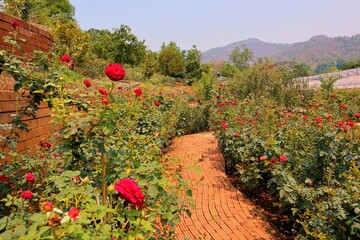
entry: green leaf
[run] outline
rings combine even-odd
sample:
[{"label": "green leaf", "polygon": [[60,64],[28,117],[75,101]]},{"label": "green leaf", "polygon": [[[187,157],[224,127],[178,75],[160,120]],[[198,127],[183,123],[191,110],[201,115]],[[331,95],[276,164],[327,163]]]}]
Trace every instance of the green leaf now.
[{"label": "green leaf", "polygon": [[159,192],[158,191],[156,187],[152,185],[150,186],[149,187],[147,192],[150,197],[155,198],[156,198]]},{"label": "green leaf", "polygon": [[192,196],[192,190],[191,189],[187,189],[186,192],[187,196],[193,197]]}]

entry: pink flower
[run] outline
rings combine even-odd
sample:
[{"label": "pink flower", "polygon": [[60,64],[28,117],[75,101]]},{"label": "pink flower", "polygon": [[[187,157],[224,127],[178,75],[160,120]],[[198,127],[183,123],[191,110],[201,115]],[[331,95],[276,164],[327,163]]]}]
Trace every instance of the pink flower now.
[{"label": "pink flower", "polygon": [[155,101],[155,105],[158,107],[159,107],[161,103],[159,101]]},{"label": "pink flower", "polygon": [[144,203],[144,196],[140,188],[135,181],[129,178],[125,178],[116,182],[114,187],[117,192],[119,192],[121,198],[131,203],[136,207],[142,207]]},{"label": "pink flower", "polygon": [[70,63],[71,61],[71,59],[69,55],[65,54],[59,59],[63,62],[65,62]]},{"label": "pink flower", "polygon": [[138,88],[134,89],[134,91],[135,95],[140,96],[141,96],[142,92],[142,89],[141,88]]},{"label": "pink flower", "polygon": [[108,96],[108,93],[106,89],[102,88],[101,88],[97,90],[99,91],[97,92],[101,93],[101,94],[106,96],[107,94]]},{"label": "pink flower", "polygon": [[12,27],[14,31],[18,29],[19,27],[20,29],[20,24],[16,21],[15,20],[11,23],[11,27]]},{"label": "pink flower", "polygon": [[119,64],[109,64],[105,69],[105,73],[110,80],[115,81],[119,81],[123,79],[125,77],[126,73],[123,67]]},{"label": "pink flower", "polygon": [[35,175],[31,173],[29,173],[25,175],[26,181],[29,182],[34,182],[35,178]]},{"label": "pink flower", "polygon": [[286,162],[287,161],[287,157],[285,155],[281,155],[279,158],[281,162]]},{"label": "pink flower", "polygon": [[74,66],[74,62],[71,60],[67,65],[69,69],[72,69]]},{"label": "pink flower", "polygon": [[91,86],[91,84],[89,80],[87,79],[86,78],[83,82],[87,88]]},{"label": "pink flower", "polygon": [[48,202],[45,202],[42,207],[43,211],[46,212],[51,212],[52,211],[54,207],[52,203]]},{"label": "pink flower", "polygon": [[21,198],[25,199],[23,200],[28,200],[32,198],[33,197],[33,193],[30,191],[23,191],[21,194]]},{"label": "pink flower", "polygon": [[67,212],[69,213],[67,213],[69,217],[70,217],[74,220],[78,219],[79,218],[78,216],[80,212],[80,210],[75,207],[73,207]]}]

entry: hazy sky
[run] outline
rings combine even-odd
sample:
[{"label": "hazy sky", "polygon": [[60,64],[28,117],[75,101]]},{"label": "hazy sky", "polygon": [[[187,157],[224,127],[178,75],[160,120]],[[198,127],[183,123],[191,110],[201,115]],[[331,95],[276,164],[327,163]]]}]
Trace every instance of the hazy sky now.
[{"label": "hazy sky", "polygon": [[215,47],[226,45],[230,43],[251,38],[257,38],[266,42],[281,43],[291,43],[305,41],[315,35],[323,34],[329,36],[350,36],[360,33],[360,0],[151,0],[129,0],[125,1],[117,0],[69,0],[76,8],[76,18],[83,30],[91,28],[100,29],[109,29],[118,28],[123,24],[128,25],[136,36],[141,40],[145,40],[145,44],[152,50],[158,51],[163,42],[168,43],[173,40],[183,50],[188,50],[194,45],[202,51]]}]

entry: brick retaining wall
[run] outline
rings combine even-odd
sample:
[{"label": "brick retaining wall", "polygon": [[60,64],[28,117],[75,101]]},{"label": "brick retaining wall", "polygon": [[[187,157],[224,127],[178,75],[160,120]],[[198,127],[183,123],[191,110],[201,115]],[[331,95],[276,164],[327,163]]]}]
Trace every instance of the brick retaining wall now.
[{"label": "brick retaining wall", "polygon": [[[18,37],[21,38],[26,39],[26,42],[18,42],[24,52],[18,50],[14,53],[18,55],[31,55],[34,50],[37,50],[46,52],[52,49],[53,45],[53,38],[50,33],[43,28],[33,25],[21,20],[0,12],[0,50],[7,49],[12,51],[12,46],[4,42],[3,37],[9,35],[9,31],[12,31],[11,23],[15,21],[20,24],[20,29],[18,31]],[[40,141],[45,139],[52,130],[50,113],[50,109],[48,108],[46,103],[42,103],[35,119],[27,116],[22,119],[28,124],[29,132],[22,131],[18,140],[17,151],[24,152],[33,149]],[[22,106],[26,106],[27,100],[26,96],[21,98],[20,93],[13,92],[14,80],[10,75],[4,72],[0,76],[0,124],[6,123],[10,123],[12,119],[12,115],[18,113]],[[8,132],[1,130],[0,134],[4,135]],[[0,149],[2,145],[0,141]]]}]

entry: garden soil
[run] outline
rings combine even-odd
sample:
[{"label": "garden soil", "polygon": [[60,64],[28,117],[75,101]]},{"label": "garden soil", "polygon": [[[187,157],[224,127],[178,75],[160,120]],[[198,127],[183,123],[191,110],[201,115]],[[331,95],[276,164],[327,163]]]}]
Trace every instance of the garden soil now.
[{"label": "garden soil", "polygon": [[174,139],[173,143],[165,154],[165,158],[176,158],[184,178],[188,181],[189,186],[192,190],[192,197],[194,201],[194,209],[191,210],[191,218],[184,214],[181,219],[180,223],[177,227],[177,234],[176,239],[227,239],[231,240],[270,239],[280,239],[279,235],[275,228],[267,221],[264,216],[250,201],[246,196],[235,187],[226,175],[224,169],[224,160],[220,152],[217,148],[218,144],[212,133],[202,133],[198,134],[188,135]]}]

